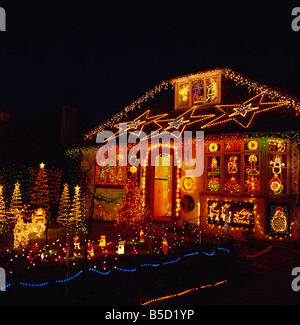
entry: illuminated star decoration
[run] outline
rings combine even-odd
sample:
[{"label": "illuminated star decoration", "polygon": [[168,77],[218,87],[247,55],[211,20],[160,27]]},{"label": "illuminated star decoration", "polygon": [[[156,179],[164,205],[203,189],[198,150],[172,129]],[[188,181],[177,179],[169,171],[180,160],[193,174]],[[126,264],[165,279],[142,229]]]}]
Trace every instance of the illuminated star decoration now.
[{"label": "illuminated star decoration", "polygon": [[187,126],[197,123],[201,121],[209,119],[215,117],[215,114],[205,114],[195,115],[196,107],[192,107],[180,115],[175,118],[161,119],[160,118],[159,122],[155,122],[160,126],[160,130],[163,126],[162,127],[161,123],[167,122],[168,126],[164,127],[164,130],[169,133],[170,133],[175,130],[179,130],[180,132],[180,136]]},{"label": "illuminated star decoration", "polygon": [[40,165],[40,169],[41,167],[43,169],[45,166],[46,165],[42,162]]},{"label": "illuminated star decoration", "polygon": [[[157,122],[159,120],[167,115],[167,113],[162,114],[149,117],[150,110],[147,110],[147,111],[143,113],[134,119],[135,120],[123,122],[128,124],[126,128],[119,129],[119,124],[117,124],[113,126],[119,130],[114,133],[114,135],[106,140],[107,141],[114,137],[122,136],[123,135],[127,132],[134,135],[138,137],[140,136],[142,131],[144,130],[145,126],[151,123],[154,123],[159,126]],[[159,129],[159,131],[162,127],[160,125]]]},{"label": "illuminated star decoration", "polygon": [[266,93],[267,92],[263,91],[244,102],[240,104],[216,105],[216,108],[223,113],[209,122],[202,126],[202,130],[203,129],[219,124],[224,124],[233,121],[241,126],[246,129],[250,126],[255,116],[259,114],[288,104],[288,101],[264,101]]}]

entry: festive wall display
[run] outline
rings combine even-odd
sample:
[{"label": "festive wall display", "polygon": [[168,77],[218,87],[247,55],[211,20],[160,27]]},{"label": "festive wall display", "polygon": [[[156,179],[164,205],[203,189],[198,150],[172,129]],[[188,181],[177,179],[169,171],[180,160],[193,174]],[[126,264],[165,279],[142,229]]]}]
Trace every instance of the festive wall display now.
[{"label": "festive wall display", "polygon": [[268,220],[269,236],[288,236],[290,233],[290,206],[288,202],[269,202],[268,205]]},{"label": "festive wall display", "polygon": [[254,204],[251,202],[242,202],[226,201],[222,201],[208,200],[208,216],[207,218],[208,224],[225,225],[225,220],[229,226],[234,227],[253,228],[254,222]]},{"label": "festive wall display", "polygon": [[225,191],[232,193],[236,193],[240,191],[240,186],[238,181],[237,180],[236,175],[238,172],[238,165],[237,161],[239,160],[239,156],[232,155],[231,157],[230,155],[227,165],[227,171],[230,176],[230,179],[224,184]]},{"label": "festive wall display", "polygon": [[207,174],[208,182],[208,189],[213,192],[219,191],[220,187],[220,157],[208,157],[208,170]]},{"label": "festive wall display", "polygon": [[257,167],[257,165],[259,157],[253,154],[249,156],[248,161],[250,163],[250,167],[247,167],[247,160],[245,163],[246,166],[245,169],[247,175],[247,179],[245,181],[245,187],[248,191],[250,193],[259,193],[260,191],[260,185],[259,176],[260,172]]},{"label": "festive wall display", "polygon": [[280,154],[276,154],[275,157],[274,161],[271,161],[270,164],[272,167],[273,178],[270,180],[269,185],[274,194],[280,194],[284,187],[281,180],[279,176],[282,172],[282,166],[283,168],[285,164],[282,161],[282,157]]},{"label": "festive wall display", "polygon": [[123,185],[126,183],[127,173],[127,167],[115,166],[111,166],[108,164],[101,166],[96,165],[95,183],[100,186],[103,185],[113,185]]}]

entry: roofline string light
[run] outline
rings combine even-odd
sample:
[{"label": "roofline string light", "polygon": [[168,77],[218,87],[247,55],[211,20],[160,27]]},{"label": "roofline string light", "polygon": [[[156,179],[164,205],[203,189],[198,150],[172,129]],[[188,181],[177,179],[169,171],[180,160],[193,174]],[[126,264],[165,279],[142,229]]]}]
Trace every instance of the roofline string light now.
[{"label": "roofline string light", "polygon": [[216,69],[194,73],[163,81],[132,103],[100,125],[87,132],[84,136],[84,140],[89,140],[96,136],[101,131],[108,127],[112,127],[116,123],[126,116],[129,112],[140,108],[143,103],[147,102],[149,98],[153,98],[157,92],[161,92],[161,90],[168,90],[170,86],[174,88],[175,84],[187,81],[210,77],[217,74],[223,74],[227,78],[235,82],[236,85],[246,86],[249,92],[264,93],[273,99],[276,99],[285,104],[289,108],[291,107],[295,109],[297,116],[300,112],[300,103],[299,99],[295,97],[291,97],[284,93],[270,88],[267,86],[252,80],[233,70],[228,68],[220,69]]}]

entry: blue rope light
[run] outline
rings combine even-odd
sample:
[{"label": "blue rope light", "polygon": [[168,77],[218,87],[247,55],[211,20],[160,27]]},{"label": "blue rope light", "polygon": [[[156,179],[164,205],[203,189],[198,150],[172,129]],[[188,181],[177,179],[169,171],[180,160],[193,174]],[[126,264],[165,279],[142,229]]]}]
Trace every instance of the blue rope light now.
[{"label": "blue rope light", "polygon": [[19,282],[19,284],[23,286],[34,287],[41,287],[49,284],[49,282],[38,283],[34,284],[22,282]]},{"label": "blue rope light", "polygon": [[193,253],[187,254],[182,257],[185,257],[191,256],[199,254],[199,252],[195,252]]},{"label": "blue rope light", "polygon": [[211,254],[204,252],[201,253],[204,254],[208,256],[213,256],[215,253],[215,249]]},{"label": "blue rope light", "polygon": [[[150,266],[151,267],[157,267],[162,265],[166,265],[176,263],[182,258],[178,257],[177,259],[165,262],[161,264],[151,264],[149,263],[141,264],[140,267]],[[31,283],[19,282],[19,285],[30,287],[40,287],[45,286],[49,284],[48,280],[47,282],[38,283],[34,284]],[[64,283],[69,281],[72,280],[84,272],[82,270],[72,276],[62,280],[56,280],[55,283]],[[102,275],[107,275],[111,273],[111,269],[106,272],[102,272],[98,270],[93,268],[89,268],[88,270],[95,272]],[[126,272],[133,272],[137,271],[137,268],[132,269],[118,268],[117,266],[116,270]],[[187,257],[196,255],[200,253],[201,252],[196,252],[192,253],[189,253],[182,256],[183,257]],[[215,254],[216,250],[215,249],[212,253],[203,252],[201,253],[208,256],[212,256]],[[7,285],[0,287],[0,290],[3,290],[11,286],[13,284],[7,284]],[[225,248],[219,247],[218,250],[223,250],[227,252],[227,253],[231,253],[230,252],[229,250]]]},{"label": "blue rope light", "polygon": [[102,272],[98,270],[93,268],[89,268],[88,270],[98,273],[102,275],[107,275],[112,271],[110,270],[106,272]]},{"label": "blue rope light", "polygon": [[127,272],[134,272],[138,269],[134,268],[136,269],[130,269],[118,268],[114,268],[117,270]]},{"label": "blue rope light", "polygon": [[223,250],[227,252],[227,253],[231,253],[230,252],[228,249],[219,247],[218,250]]},{"label": "blue rope light", "polygon": [[5,291],[6,289],[7,288],[11,286],[13,284],[9,284],[5,285],[1,287],[0,286],[0,291]]},{"label": "blue rope light", "polygon": [[83,271],[79,271],[79,272],[75,274],[71,277],[65,278],[67,279],[59,280],[54,281],[57,283],[62,283],[67,282],[74,279],[76,277],[81,274],[82,274]]},{"label": "blue rope light", "polygon": [[160,266],[160,264],[143,264],[139,266],[143,267],[146,266],[155,267]]},{"label": "blue rope light", "polygon": [[174,263],[178,262],[181,258],[182,257],[178,257],[176,260],[164,262],[163,265],[171,264]]}]

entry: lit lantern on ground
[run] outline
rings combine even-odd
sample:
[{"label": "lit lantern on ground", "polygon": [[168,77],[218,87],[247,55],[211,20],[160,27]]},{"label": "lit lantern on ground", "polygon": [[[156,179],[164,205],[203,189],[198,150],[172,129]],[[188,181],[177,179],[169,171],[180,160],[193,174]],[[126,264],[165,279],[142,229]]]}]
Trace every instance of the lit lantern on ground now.
[{"label": "lit lantern on ground", "polygon": [[119,241],[118,248],[117,254],[118,252],[119,256],[120,254],[124,254],[124,241]]},{"label": "lit lantern on ground", "polygon": [[74,249],[80,249],[80,242],[79,237],[77,234],[74,238]]},{"label": "lit lantern on ground", "polygon": [[166,239],[167,238],[164,238],[162,243],[163,253],[166,254],[167,254],[168,250],[168,243]]},{"label": "lit lantern on ground", "polygon": [[139,240],[141,243],[144,242],[144,233],[142,229],[141,228],[140,235],[140,239]]},{"label": "lit lantern on ground", "polygon": [[101,235],[100,237],[100,241],[99,246],[101,247],[105,247],[106,245],[106,236],[105,235]]}]

